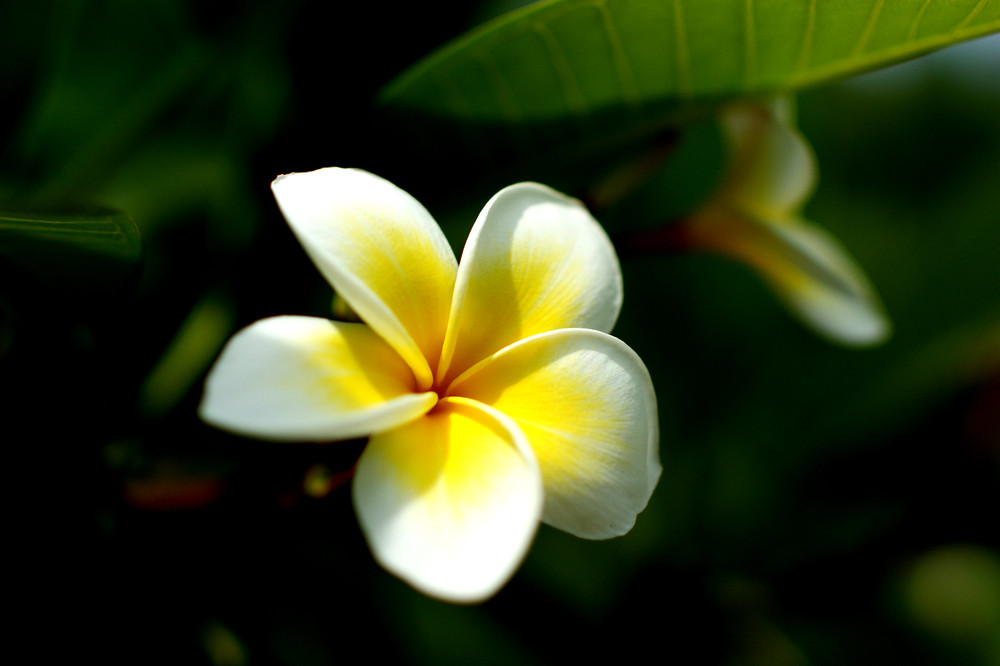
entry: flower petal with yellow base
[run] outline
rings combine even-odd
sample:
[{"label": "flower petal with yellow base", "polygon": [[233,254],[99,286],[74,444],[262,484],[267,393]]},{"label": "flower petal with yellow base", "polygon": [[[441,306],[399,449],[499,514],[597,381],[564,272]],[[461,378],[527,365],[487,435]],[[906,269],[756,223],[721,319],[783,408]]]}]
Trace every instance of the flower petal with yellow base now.
[{"label": "flower petal with yellow base", "polygon": [[455,602],[477,602],[495,593],[518,568],[541,520],[585,538],[604,538],[627,533],[646,504],[660,475],[656,400],[649,374],[634,352],[610,334],[622,302],[621,273],[614,250],[603,229],[580,203],[534,182],[512,185],[491,198],[476,222],[459,266],[439,227],[416,200],[389,182],[363,171],[333,168],[279,177],[272,186],[282,212],[304,248],[343,302],[363,323],[334,322],[308,317],[276,317],[252,324],[231,339],[207,379],[201,415],[208,423],[245,435],[267,439],[321,441],[371,436],[356,468],[352,494],[360,525],[375,558],[387,569],[424,593]]}]

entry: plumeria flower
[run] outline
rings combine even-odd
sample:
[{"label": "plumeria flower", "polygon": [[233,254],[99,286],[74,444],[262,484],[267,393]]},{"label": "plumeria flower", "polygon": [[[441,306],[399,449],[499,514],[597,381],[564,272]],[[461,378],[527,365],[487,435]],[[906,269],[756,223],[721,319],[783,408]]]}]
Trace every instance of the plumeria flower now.
[{"label": "plumeria flower", "polygon": [[681,231],[689,244],[734,256],[756,269],[776,293],[802,321],[823,336],[845,345],[862,346],[880,343],[889,337],[891,326],[870,283],[837,240],[823,230],[799,218],[798,213],[813,192],[817,179],[816,159],[810,146],[793,124],[790,100],[780,99],[767,104],[743,100],[727,108],[722,115],[722,127],[730,158],[728,173],[717,195],[687,222]]},{"label": "plumeria flower", "polygon": [[312,261],[363,324],[283,315],[254,323],[233,336],[207,378],[201,416],[211,424],[245,435],[272,440],[323,442],[370,436],[353,478],[352,493],[359,524],[375,557],[384,567],[423,592],[451,601],[472,602],[489,597],[507,581],[525,554],[541,521],[581,537],[599,540],[627,533],[648,500],[659,477],[657,407],[649,374],[635,352],[610,334],[622,302],[622,279],[615,252],[605,232],[580,203],[541,185],[526,182],[503,189],[488,202],[471,230],[460,265],[435,220],[414,198],[384,179],[360,170],[332,168],[278,177],[272,185],[279,207]]}]

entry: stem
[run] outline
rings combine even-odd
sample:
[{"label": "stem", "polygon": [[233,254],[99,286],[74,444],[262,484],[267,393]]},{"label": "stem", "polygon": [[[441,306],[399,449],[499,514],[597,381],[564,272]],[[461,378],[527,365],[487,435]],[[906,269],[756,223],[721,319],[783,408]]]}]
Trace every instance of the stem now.
[{"label": "stem", "polygon": [[631,257],[655,254],[670,254],[690,251],[695,245],[687,227],[685,219],[667,221],[660,227],[616,234],[611,237],[620,257]]},{"label": "stem", "polygon": [[583,197],[584,202],[591,211],[597,212],[612,206],[647,183],[672,154],[678,145],[678,132],[669,130],[656,136],[651,146],[641,152],[637,156],[614,169],[595,184]]}]

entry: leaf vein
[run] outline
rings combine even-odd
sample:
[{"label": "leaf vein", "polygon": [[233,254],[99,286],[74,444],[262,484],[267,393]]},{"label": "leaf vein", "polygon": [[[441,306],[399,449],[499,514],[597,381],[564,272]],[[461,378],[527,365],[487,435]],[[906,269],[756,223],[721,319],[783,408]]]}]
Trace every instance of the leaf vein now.
[{"label": "leaf vein", "polygon": [[634,109],[641,106],[641,100],[638,90],[633,70],[626,53],[620,36],[614,25],[613,20],[604,3],[600,2],[596,6],[601,15],[603,25],[608,38],[615,66],[620,82],[622,95],[628,106]]},{"label": "leaf vein", "polygon": [[118,226],[111,222],[91,221],[36,220],[27,220],[19,218],[0,218],[0,230],[37,230],[55,233],[63,232],[70,233],[117,234],[121,232]]},{"label": "leaf vein", "polygon": [[885,0],[878,0],[873,6],[867,23],[858,41],[855,45],[851,52],[851,56],[858,56],[864,53],[867,47],[879,18],[882,9],[884,5]]},{"label": "leaf vein", "polygon": [[922,5],[908,31],[907,40],[912,42],[916,37],[919,27],[925,13],[932,1],[933,0],[925,0],[924,4]]},{"label": "leaf vein", "polygon": [[483,71],[505,119],[512,124],[516,124],[524,115],[518,104],[512,95],[510,90],[505,81],[503,73],[493,57],[487,52],[480,52],[475,57]]},{"label": "leaf vein", "polygon": [[674,0],[674,27],[676,47],[677,69],[677,87],[678,95],[684,99],[689,99],[692,95],[692,82],[690,56],[686,36],[686,31],[681,0]]},{"label": "leaf vein", "polygon": [[954,28],[951,32],[957,32],[963,29],[972,22],[974,18],[978,15],[985,6],[988,0],[980,0],[978,4],[973,8],[969,15]]},{"label": "leaf vein", "polygon": [[106,229],[63,227],[58,227],[42,224],[29,224],[25,225],[0,225],[0,230],[5,231],[12,231],[22,233],[41,233],[47,236],[56,237],[77,237],[81,236],[126,238],[125,234],[117,229]]},{"label": "leaf vein", "polygon": [[753,0],[746,0],[744,17],[745,23],[745,55],[744,90],[751,89],[756,79],[757,73],[757,57],[756,28],[754,18],[754,9]]},{"label": "leaf vein", "polygon": [[469,111],[469,103],[461,89],[454,80],[453,72],[445,68],[438,68],[434,73],[434,82],[438,88],[443,99],[446,100],[446,106],[454,109],[458,109],[460,114],[467,115]]},{"label": "leaf vein", "polygon": [[544,23],[536,23],[534,27],[535,32],[540,36],[551,56],[551,60],[561,84],[563,95],[567,105],[573,113],[579,117],[585,117],[589,114],[588,105],[569,61],[555,34]]},{"label": "leaf vein", "polygon": [[813,37],[815,30],[816,8],[816,0],[810,0],[808,9],[807,18],[796,66],[794,72],[800,73],[807,68],[811,55]]}]

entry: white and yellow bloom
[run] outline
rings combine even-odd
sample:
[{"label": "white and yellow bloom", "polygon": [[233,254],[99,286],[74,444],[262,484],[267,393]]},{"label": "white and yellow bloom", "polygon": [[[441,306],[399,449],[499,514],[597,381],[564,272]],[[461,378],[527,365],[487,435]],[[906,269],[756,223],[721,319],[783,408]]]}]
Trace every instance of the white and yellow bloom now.
[{"label": "white and yellow bloom", "polygon": [[318,269],[364,323],[347,323],[300,316],[275,317],[256,322],[233,336],[207,379],[200,415],[215,426],[262,439],[321,442],[371,436],[357,465],[352,491],[359,522],[376,559],[386,568],[423,592],[454,601],[478,601],[494,593],[510,577],[528,549],[540,520],[581,537],[599,539],[625,534],[646,504],[659,477],[657,408],[649,374],[635,352],[610,334],[622,301],[621,273],[613,247],[601,227],[578,202],[538,184],[524,183],[505,188],[488,202],[471,231],[460,265],[436,222],[414,198],[387,181],[361,170],[331,168],[278,177],[271,186],[284,216]]},{"label": "white and yellow bloom", "polygon": [[721,252],[739,259],[756,269],[794,314],[821,335],[845,345],[862,346],[880,343],[887,338],[892,327],[870,283],[838,241],[822,229],[799,218],[798,213],[815,188],[817,179],[816,159],[808,142],[793,125],[789,100],[779,99],[767,104],[747,100],[733,104],[722,113],[722,127],[730,158],[727,175],[717,195],[686,222],[682,232],[691,245]]}]

